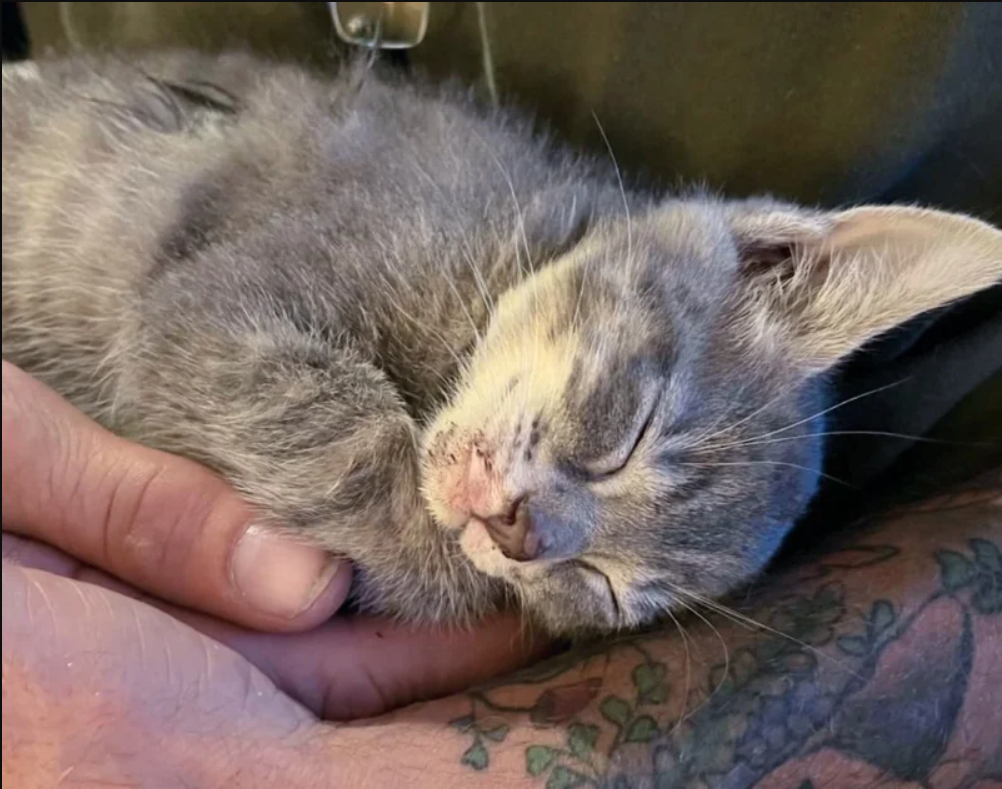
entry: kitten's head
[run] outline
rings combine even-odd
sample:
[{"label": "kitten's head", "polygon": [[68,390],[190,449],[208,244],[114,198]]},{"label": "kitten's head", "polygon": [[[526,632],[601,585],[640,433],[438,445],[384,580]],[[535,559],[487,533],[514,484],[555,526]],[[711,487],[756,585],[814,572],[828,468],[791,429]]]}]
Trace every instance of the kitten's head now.
[{"label": "kitten's head", "polygon": [[670,609],[726,593],[763,569],[815,492],[821,472],[825,373],[866,341],[920,313],[991,286],[1002,279],[1002,233],[970,218],[907,208],[864,208],[833,214],[808,212],[764,201],[728,204],[704,200],[667,203],[638,218],[594,229],[574,250],[505,295],[454,399],[427,431],[424,476],[427,501],[442,527],[461,530],[460,544],[479,570],[507,581],[531,615],[553,632],[602,631],[645,624]]}]

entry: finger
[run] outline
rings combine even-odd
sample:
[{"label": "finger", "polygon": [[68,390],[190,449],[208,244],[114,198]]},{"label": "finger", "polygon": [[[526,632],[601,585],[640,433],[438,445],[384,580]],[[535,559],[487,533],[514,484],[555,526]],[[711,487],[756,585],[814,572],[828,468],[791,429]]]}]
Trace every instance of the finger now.
[{"label": "finger", "polygon": [[499,618],[470,633],[435,629],[413,630],[372,619],[338,619],[307,635],[270,635],[248,631],[224,622],[171,606],[144,595],[105,573],[83,565],[49,547],[4,534],[3,553],[5,560],[72,578],[151,605],[197,629],[205,635],[241,653],[287,693],[319,716],[332,720],[348,720],[376,715],[416,702],[450,695],[515,669],[543,656],[548,645],[525,631],[515,618]]},{"label": "finger", "polygon": [[81,562],[51,546],[26,538],[4,533],[2,537],[2,555],[5,567],[9,565],[31,570],[39,570],[51,575],[73,580],[110,591],[133,600],[139,601],[172,615],[182,611],[191,616],[198,616],[192,612],[168,604],[109,574]]},{"label": "finger", "polygon": [[26,569],[43,571],[48,574],[78,581],[103,588],[134,600],[144,601],[156,607],[157,603],[155,599],[109,574],[84,564],[59,550],[31,539],[4,533],[2,537],[2,556],[5,566],[14,566]]},{"label": "finger", "polygon": [[104,430],[33,378],[3,361],[2,370],[2,513],[3,529],[44,542],[158,597],[251,627],[279,631],[307,629],[328,618],[344,602],[350,583],[350,568],[314,548],[277,538],[252,527],[252,512],[222,479],[195,463],[129,443]]},{"label": "finger", "polygon": [[371,717],[418,702],[448,696],[522,667],[545,656],[550,646],[546,641],[529,633],[515,616],[498,617],[473,630],[464,631],[435,628],[413,629],[370,618],[336,618],[312,633],[275,635],[245,632],[222,623],[179,613],[187,623],[244,655],[283,690],[325,720],[340,721]]},{"label": "finger", "polygon": [[81,563],[59,550],[33,540],[3,533],[2,538],[2,558],[4,563],[26,568],[39,570],[65,577],[72,577],[82,567]]}]

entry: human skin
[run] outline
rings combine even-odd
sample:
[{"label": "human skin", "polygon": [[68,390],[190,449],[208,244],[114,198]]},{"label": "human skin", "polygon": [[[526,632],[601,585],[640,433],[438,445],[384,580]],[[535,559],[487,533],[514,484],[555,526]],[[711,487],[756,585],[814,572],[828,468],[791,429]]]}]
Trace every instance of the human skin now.
[{"label": "human skin", "polygon": [[[323,626],[346,600],[352,568],[302,544],[285,543],[252,530],[252,513],[224,482],[197,464],[126,442],[102,429],[41,384],[4,361],[3,366],[3,486],[4,578],[8,575],[7,559],[91,583],[105,584],[160,605],[173,604],[176,616],[209,626],[212,620],[229,623],[231,637],[246,637],[246,650],[281,651],[289,662],[300,652],[325,649],[340,668],[339,693],[325,692],[328,716],[347,717],[377,713],[399,704],[450,691],[522,664],[541,647],[526,637],[514,616],[490,621],[477,630],[447,634],[437,630],[409,631],[382,621],[337,619]],[[297,683],[322,682],[289,668]]]},{"label": "human skin", "polygon": [[[87,446],[93,427],[37,383],[4,366],[3,776],[17,786],[257,786],[320,787],[448,786],[772,787],[870,786],[984,789],[1002,780],[1002,473],[990,474],[950,496],[872,518],[848,537],[730,604],[746,619],[740,622],[695,603],[676,628],[569,653],[512,678],[486,680],[527,659],[538,646],[519,637],[515,622],[496,623],[475,634],[412,633],[383,623],[339,618],[316,628],[344,595],[333,587],[304,618],[264,616],[230,588],[225,558],[205,563],[216,580],[194,590],[177,578],[201,552],[191,551],[176,565],[118,556],[113,540],[84,538],[87,523],[114,523],[117,511],[133,536],[138,522],[155,535],[158,518],[136,518],[142,506],[87,506],[88,497],[106,489],[110,471],[61,487],[44,468],[101,467],[101,459],[146,451],[120,444]],[[227,531],[218,520],[174,518],[167,523],[198,525],[188,540]],[[57,424],[24,437],[25,403]],[[32,471],[31,460],[53,446],[77,446],[67,461],[63,450]],[[443,697],[375,718],[371,715],[426,697]],[[46,444],[44,437],[68,429],[74,440]],[[164,599],[219,615],[195,614]],[[179,503],[168,495],[154,513]],[[249,628],[294,631],[270,635]],[[75,491],[69,507],[61,490]],[[476,690],[446,695],[479,682]],[[92,508],[111,517],[89,518]]]}]

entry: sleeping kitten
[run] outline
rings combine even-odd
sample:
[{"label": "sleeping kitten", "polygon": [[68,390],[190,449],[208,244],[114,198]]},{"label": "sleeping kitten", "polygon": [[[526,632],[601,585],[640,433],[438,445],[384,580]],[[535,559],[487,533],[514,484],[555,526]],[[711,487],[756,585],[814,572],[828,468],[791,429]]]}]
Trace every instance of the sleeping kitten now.
[{"label": "sleeping kitten", "polygon": [[725,594],[762,570],[811,499],[821,474],[827,372],[870,339],[921,313],[991,286],[1002,278],[1002,233],[971,218],[909,208],[860,208],[831,214],[767,201],[725,202],[708,196],[670,197],[623,190],[613,167],[564,150],[512,115],[481,109],[462,91],[401,82],[351,67],[329,80],[239,55],[216,58],[173,53],[136,64],[78,59],[2,69],[3,354],[122,436],[202,461],[222,473],[259,508],[264,527],[288,530],[357,562],[356,600],[361,609],[418,621],[466,623],[513,602],[555,635],[602,632],[648,624],[676,606]]}]

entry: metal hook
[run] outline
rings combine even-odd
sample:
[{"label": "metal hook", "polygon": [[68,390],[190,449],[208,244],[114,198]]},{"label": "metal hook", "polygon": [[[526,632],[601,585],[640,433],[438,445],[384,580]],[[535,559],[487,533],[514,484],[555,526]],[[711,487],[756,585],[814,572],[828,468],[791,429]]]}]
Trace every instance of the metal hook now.
[{"label": "metal hook", "polygon": [[347,43],[368,48],[397,50],[414,48],[423,41],[427,31],[430,6],[429,2],[389,2],[385,3],[331,2],[329,6],[338,36]]}]

